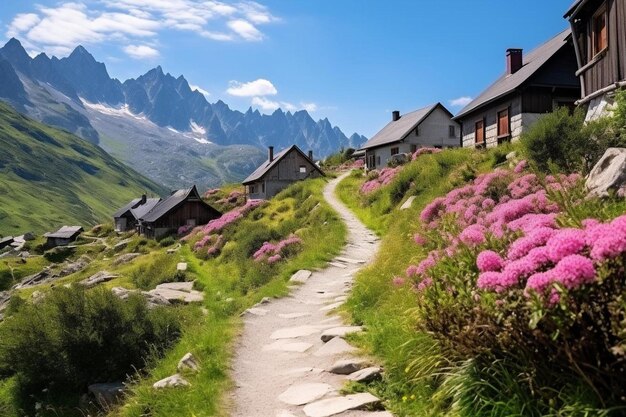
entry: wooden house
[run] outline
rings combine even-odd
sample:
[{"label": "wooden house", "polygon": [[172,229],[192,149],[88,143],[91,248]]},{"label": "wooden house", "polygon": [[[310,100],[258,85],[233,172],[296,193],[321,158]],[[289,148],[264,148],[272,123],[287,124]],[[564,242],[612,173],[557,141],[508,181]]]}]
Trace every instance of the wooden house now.
[{"label": "wooden house", "polygon": [[113,214],[114,219],[115,231],[120,232],[124,232],[137,229],[139,225],[139,220],[160,202],[162,198],[148,198],[145,194],[141,198],[133,199],[133,200]]},{"label": "wooden house", "polygon": [[612,103],[612,96],[616,89],[626,87],[626,0],[576,0],[565,15],[571,24],[578,67],[576,74],[580,80],[582,98],[576,103],[580,105],[588,105],[588,120],[597,118],[604,114],[607,106]]},{"label": "wooden house", "polygon": [[247,198],[252,199],[269,199],[294,182],[310,178],[315,178],[324,176],[324,174],[317,164],[313,161],[313,156],[311,151],[307,155],[295,145],[292,146],[274,155],[274,148],[270,146],[268,152],[268,159],[242,182],[246,189]]},{"label": "wooden house", "polygon": [[3,237],[0,237],[0,250],[1,250],[9,246],[14,243],[14,238],[11,236],[7,236]]},{"label": "wooden house", "polygon": [[549,113],[559,106],[573,107],[580,94],[580,85],[575,74],[577,67],[575,53],[570,29],[564,31],[529,53],[525,55],[521,49],[507,49],[506,54],[506,72],[458,113],[453,119],[461,123],[461,142],[464,147],[492,147],[506,141],[517,140],[523,132],[544,114]]},{"label": "wooden house", "polygon": [[386,167],[389,160],[400,154],[413,153],[420,147],[433,147],[442,148],[459,146],[459,137],[460,125],[452,119],[453,115],[441,103],[437,103],[403,115],[398,111],[392,111],[392,120],[380,131],[365,143],[361,148],[366,153],[365,158],[367,169],[380,169]]},{"label": "wooden house", "polygon": [[78,237],[84,230],[81,226],[64,226],[55,232],[49,233],[42,235],[47,238],[46,247],[66,246],[75,241]]},{"label": "wooden house", "polygon": [[195,185],[193,187],[176,191],[166,198],[160,201],[139,219],[139,230],[142,235],[151,238],[158,238],[176,232],[180,226],[189,226],[193,227],[204,224],[221,216],[220,212],[202,200]]}]

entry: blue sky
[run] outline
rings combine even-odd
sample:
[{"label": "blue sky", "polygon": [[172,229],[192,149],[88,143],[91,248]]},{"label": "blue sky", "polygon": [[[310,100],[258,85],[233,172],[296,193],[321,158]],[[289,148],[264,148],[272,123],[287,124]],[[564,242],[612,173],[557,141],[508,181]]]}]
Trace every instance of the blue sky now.
[{"label": "blue sky", "polygon": [[568,27],[562,16],[572,0],[519,0],[512,2],[497,0],[395,0],[271,0],[223,2],[200,0],[2,0],[0,11],[0,41],[14,36],[21,40],[30,53],[44,51],[50,55],[65,56],[78,44],[82,44],[100,61],[105,62],[111,75],[122,80],[137,76],[158,65],[175,76],[183,74],[190,83],[208,94],[209,101],[223,100],[233,108],[245,110],[251,105],[268,114],[278,106],[290,110],[307,108],[315,119],[327,117],[348,135],[355,131],[370,136],[387,123],[392,110],[409,111],[440,101],[454,113],[460,109],[461,98],[473,97],[503,72],[505,48],[518,47],[528,51]]}]

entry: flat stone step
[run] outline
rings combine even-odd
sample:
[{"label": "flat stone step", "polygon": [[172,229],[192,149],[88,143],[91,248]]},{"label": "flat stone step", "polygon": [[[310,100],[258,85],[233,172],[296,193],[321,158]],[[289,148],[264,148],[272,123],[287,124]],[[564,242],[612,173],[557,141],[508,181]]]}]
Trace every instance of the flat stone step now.
[{"label": "flat stone step", "polygon": [[358,393],[342,397],[328,398],[311,403],[305,406],[303,410],[307,417],[327,417],[342,413],[349,410],[353,410],[363,408],[364,406],[377,404],[381,401],[376,397],[369,393]]},{"label": "flat stone step", "polygon": [[329,368],[328,367],[328,372],[335,374],[344,375],[349,375],[354,373],[368,366],[368,361],[364,359],[358,359],[355,358],[351,359],[345,359],[337,361]]},{"label": "flat stone step", "polygon": [[269,311],[269,310],[256,307],[253,307],[246,310],[246,313],[257,316],[266,316]]},{"label": "flat stone step", "polygon": [[345,263],[358,265],[356,264],[363,264],[367,262],[364,260],[356,259],[345,257],[336,257],[335,260]]},{"label": "flat stone step", "polygon": [[345,303],[341,302],[335,302],[319,309],[323,312],[327,311],[330,311],[339,307]]},{"label": "flat stone step", "polygon": [[336,337],[343,338],[349,334],[357,333],[363,331],[363,328],[360,326],[340,326],[342,327],[337,327],[325,330],[321,335],[321,339],[323,342],[327,342]]},{"label": "flat stone step", "polygon": [[285,391],[279,395],[278,399],[283,402],[290,405],[302,405],[310,403],[323,397],[334,390],[331,385],[324,383],[305,383],[291,386]]},{"label": "flat stone step", "polygon": [[381,368],[377,367],[368,367],[357,371],[349,375],[348,375],[347,379],[351,381],[356,382],[364,383],[373,381],[381,378]]},{"label": "flat stone step", "polygon": [[292,327],[280,329],[275,331],[271,334],[270,338],[274,340],[283,339],[291,339],[306,336],[321,332],[321,328],[317,326],[306,325],[304,326]]},{"label": "flat stone step", "polygon": [[278,314],[278,317],[286,319],[292,319],[304,317],[311,316],[311,313],[306,312],[303,312],[299,313],[292,313]]},{"label": "flat stone step", "polygon": [[313,346],[313,344],[304,342],[292,342],[288,343],[284,340],[279,340],[271,344],[263,346],[263,351],[280,351],[287,352],[304,353]]},{"label": "flat stone step", "polygon": [[344,269],[348,268],[347,267],[347,265],[342,263],[332,261],[328,263],[330,264],[329,265],[339,268]]}]

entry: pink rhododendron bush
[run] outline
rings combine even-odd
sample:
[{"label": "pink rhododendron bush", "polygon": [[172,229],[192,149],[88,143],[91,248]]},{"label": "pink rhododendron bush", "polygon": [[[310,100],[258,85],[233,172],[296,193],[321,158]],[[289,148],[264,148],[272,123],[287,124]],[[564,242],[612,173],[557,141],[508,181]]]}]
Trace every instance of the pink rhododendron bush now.
[{"label": "pink rhododendron bush", "polygon": [[541,176],[528,171],[528,165],[523,160],[513,170],[499,169],[479,176],[470,183],[434,200],[421,211],[418,230],[412,235],[420,261],[408,267],[404,277],[393,277],[393,285],[410,286],[418,299],[418,310],[424,330],[435,337],[451,360],[465,360],[480,357],[495,360],[509,358],[526,364],[531,391],[554,385],[543,371],[547,367],[584,384],[597,396],[599,403],[622,402],[626,394],[626,219],[624,203],[616,200],[613,204],[586,198],[582,179],[578,174]]},{"label": "pink rhododendron bush", "polygon": [[253,257],[256,262],[264,262],[268,264],[273,264],[296,253],[299,248],[301,247],[302,241],[297,235],[291,235],[290,236],[282,240],[275,244],[270,242],[264,242],[262,246],[253,254]]},{"label": "pink rhododendron bush", "polygon": [[382,187],[390,184],[403,167],[401,166],[393,168],[386,167],[379,171],[375,170],[368,172],[368,180],[361,186],[360,191],[361,193],[366,195],[374,192]]}]

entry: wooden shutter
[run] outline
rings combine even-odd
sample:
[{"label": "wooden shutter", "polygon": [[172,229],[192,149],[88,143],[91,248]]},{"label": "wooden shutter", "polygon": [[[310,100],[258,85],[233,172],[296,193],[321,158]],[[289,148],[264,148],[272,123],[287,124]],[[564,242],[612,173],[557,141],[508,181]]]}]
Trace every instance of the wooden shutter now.
[{"label": "wooden shutter", "polygon": [[596,13],[593,17],[592,22],[593,51],[593,56],[599,53],[608,47],[607,13],[606,12],[606,2]]},{"label": "wooden shutter", "polygon": [[481,120],[476,122],[475,127],[475,143],[480,144],[484,143],[485,138],[484,123],[484,122],[485,121]]},{"label": "wooden shutter", "polygon": [[498,115],[498,136],[502,136],[509,135],[510,131],[509,126],[510,126],[509,113],[508,109],[499,112]]}]

